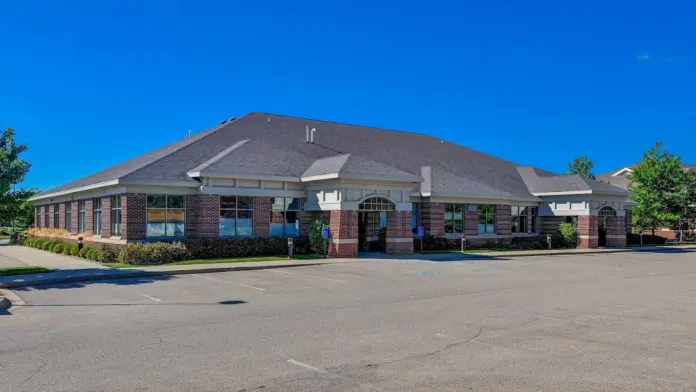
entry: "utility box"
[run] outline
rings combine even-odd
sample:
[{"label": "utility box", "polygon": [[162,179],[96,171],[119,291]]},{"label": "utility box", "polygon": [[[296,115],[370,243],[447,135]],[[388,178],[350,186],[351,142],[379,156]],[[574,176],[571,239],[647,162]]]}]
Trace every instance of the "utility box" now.
[{"label": "utility box", "polygon": [[294,238],[290,237],[287,239],[288,251],[288,257],[291,258],[293,257],[294,251]]}]

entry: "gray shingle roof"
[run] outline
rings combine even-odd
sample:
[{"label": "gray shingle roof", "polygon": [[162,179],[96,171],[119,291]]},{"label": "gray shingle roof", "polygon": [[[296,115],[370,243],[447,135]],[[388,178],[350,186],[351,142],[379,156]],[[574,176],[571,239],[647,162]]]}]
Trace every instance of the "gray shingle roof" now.
[{"label": "gray shingle roof", "polygon": [[[629,183],[630,182],[626,172],[619,175],[613,175],[625,168],[634,169],[637,164],[631,164],[615,170],[596,176],[597,181],[615,186],[624,189],[628,189]],[[696,165],[684,164],[682,166],[684,170],[696,170]]]},{"label": "gray shingle roof", "polygon": [[560,176],[531,167],[517,167],[518,171],[527,185],[530,193],[535,194],[539,194],[561,192],[590,192],[594,194],[608,194],[627,195],[627,192],[623,189],[587,178],[582,177],[578,175],[570,175]]},{"label": "gray shingle roof", "polygon": [[[116,179],[122,182],[194,181],[186,174],[192,171],[207,173],[239,173],[299,177],[309,174],[334,172],[351,173],[366,171],[378,176],[404,176],[422,178],[428,183],[425,187],[435,194],[460,195],[464,197],[499,198],[522,200],[539,200],[531,195],[523,178],[517,170],[517,164],[428,135],[254,112],[144,155],[91,175],[45,192],[52,193]],[[317,129],[314,135],[315,144],[305,143],[306,126]],[[422,167],[429,167],[426,179]]]}]

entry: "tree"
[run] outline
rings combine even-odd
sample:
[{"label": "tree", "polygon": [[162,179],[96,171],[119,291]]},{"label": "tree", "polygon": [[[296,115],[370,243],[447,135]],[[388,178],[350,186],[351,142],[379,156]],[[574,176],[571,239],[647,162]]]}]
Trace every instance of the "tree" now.
[{"label": "tree", "polygon": [[629,176],[629,190],[633,192],[632,199],[636,204],[633,210],[634,225],[641,230],[650,229],[654,233],[655,229],[665,226],[672,226],[678,223],[680,214],[682,195],[682,187],[685,177],[680,158],[662,149],[662,142],[657,142],[654,147],[645,153],[641,162],[634,167],[633,171]]},{"label": "tree", "polygon": [[[20,159],[20,155],[27,150],[27,146],[23,144],[17,144],[15,141],[15,133],[13,129],[8,127],[0,135],[0,222],[6,223],[13,222],[23,214],[28,215],[30,210],[33,217],[33,207],[28,203],[27,199],[37,192],[32,189],[28,190],[22,189],[16,191],[13,187],[23,181],[31,166],[29,162]],[[33,221],[33,218],[28,221]]]},{"label": "tree", "polygon": [[566,170],[563,174],[566,175],[578,175],[585,178],[596,179],[592,172],[593,168],[593,164],[591,160],[586,156],[576,156],[572,162],[568,164],[568,168]]},{"label": "tree", "polygon": [[680,232],[680,240],[683,240],[685,230],[689,231],[696,219],[696,171],[683,171],[682,177],[679,184],[676,194],[676,213],[678,213],[680,217],[677,225],[672,228]]}]

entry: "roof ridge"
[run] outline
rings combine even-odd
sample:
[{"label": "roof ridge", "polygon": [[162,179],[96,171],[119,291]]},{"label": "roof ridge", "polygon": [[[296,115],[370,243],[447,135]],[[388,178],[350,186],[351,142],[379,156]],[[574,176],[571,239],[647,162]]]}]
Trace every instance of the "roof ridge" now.
[{"label": "roof ridge", "polygon": [[213,157],[194,168],[187,170],[187,172],[199,172],[204,170],[213,164],[217,162],[235,150],[242,146],[248,142],[253,139],[245,139],[235,143]]},{"label": "roof ridge", "polygon": [[225,128],[229,125],[234,123],[241,118],[246,117],[244,116],[236,119],[217,126],[199,133],[200,135],[206,132],[211,131],[210,132],[189,143],[183,145],[171,151],[167,154],[152,161],[147,164],[136,169],[119,176],[119,178],[127,177],[144,169],[159,161],[160,161],[183,149],[201,141],[202,140],[214,134],[220,130]]}]

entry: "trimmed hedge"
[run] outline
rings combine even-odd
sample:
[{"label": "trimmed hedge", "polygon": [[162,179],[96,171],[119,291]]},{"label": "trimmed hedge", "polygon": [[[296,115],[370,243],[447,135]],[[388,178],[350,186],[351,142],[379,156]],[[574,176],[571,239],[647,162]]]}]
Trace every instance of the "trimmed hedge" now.
[{"label": "trimmed hedge", "polygon": [[[643,234],[643,245],[661,245],[667,242],[666,238],[660,236],[654,235]],[[627,236],[627,245],[640,245],[641,243],[640,238],[640,234],[629,233]]]},{"label": "trimmed hedge", "polygon": [[[547,235],[541,234],[542,235],[531,237],[516,237],[504,239],[492,239],[483,241],[477,240],[476,236],[467,236],[467,249],[499,249],[522,250],[548,249]],[[425,236],[423,239],[423,251],[452,250],[461,250],[461,239],[448,239],[443,237]],[[572,247],[572,243],[567,245],[560,234],[551,234],[552,248]],[[414,250],[420,250],[420,240],[414,237]]]},{"label": "trimmed hedge", "polygon": [[53,253],[62,253],[65,246],[65,245],[58,243],[53,246],[51,250],[52,250]]},{"label": "trimmed hedge", "polygon": [[196,239],[188,240],[184,243],[192,259],[220,258],[249,257],[256,256],[269,256],[287,254],[287,239],[283,237],[266,237],[262,238],[239,238],[217,239]]}]

